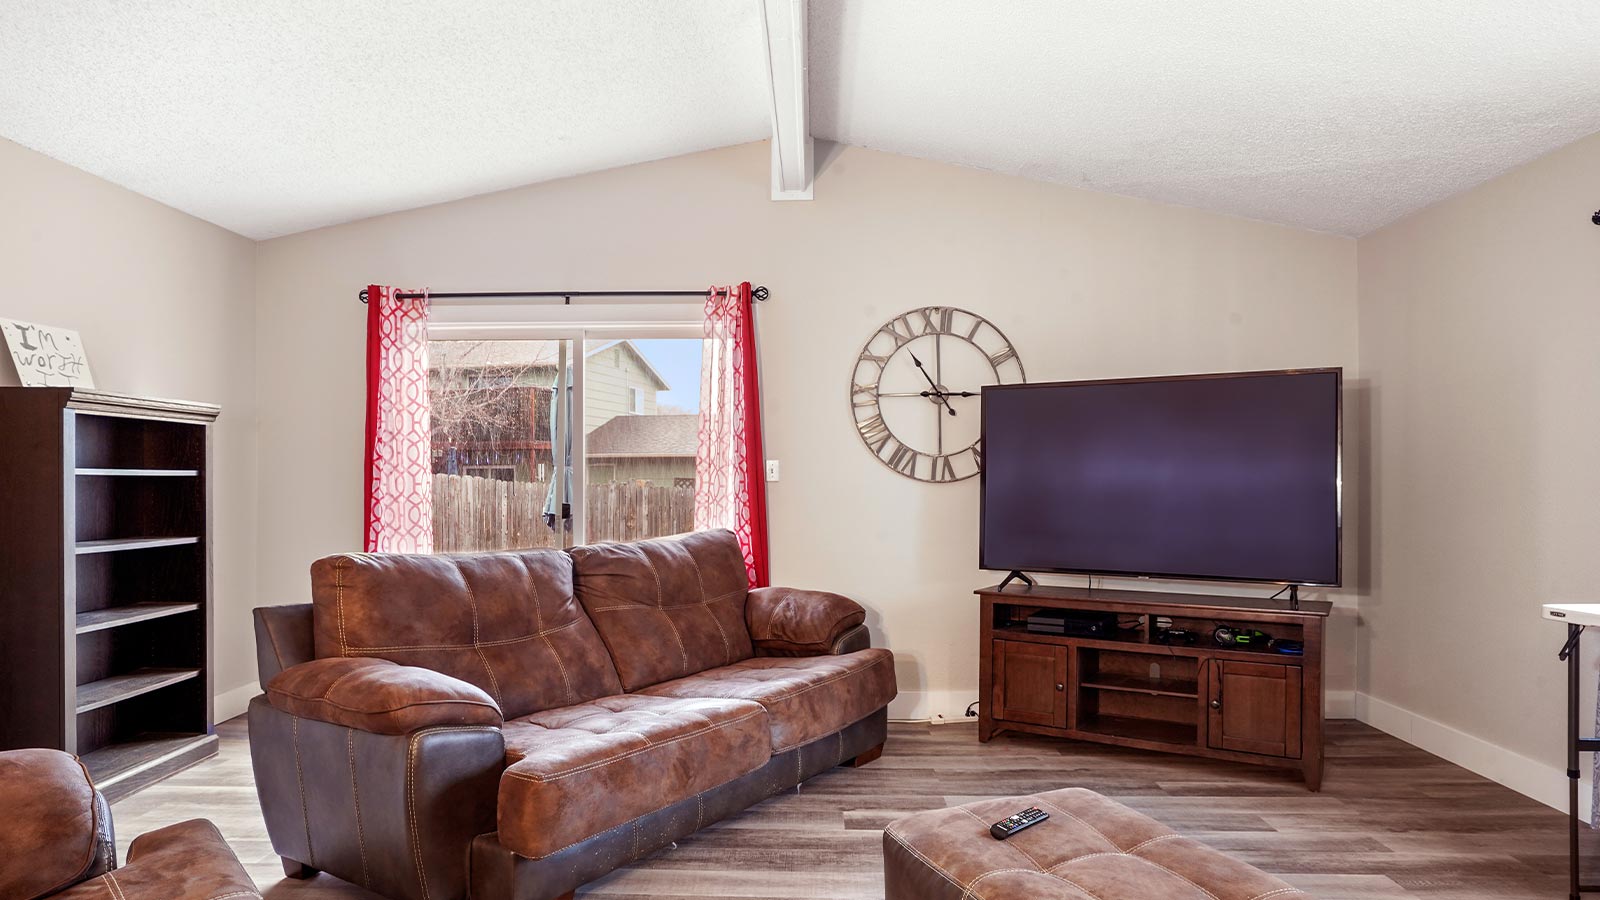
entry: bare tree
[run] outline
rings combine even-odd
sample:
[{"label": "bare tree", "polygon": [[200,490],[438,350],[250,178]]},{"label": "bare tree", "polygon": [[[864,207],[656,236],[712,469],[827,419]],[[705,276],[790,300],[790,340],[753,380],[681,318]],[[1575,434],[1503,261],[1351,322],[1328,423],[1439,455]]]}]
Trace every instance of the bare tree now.
[{"label": "bare tree", "polygon": [[539,423],[537,394],[550,392],[550,386],[536,384],[535,369],[553,369],[557,363],[553,353],[546,353],[545,342],[513,341],[439,341],[430,343],[430,373],[431,435],[434,445],[456,445],[494,440],[511,434],[537,429]]}]

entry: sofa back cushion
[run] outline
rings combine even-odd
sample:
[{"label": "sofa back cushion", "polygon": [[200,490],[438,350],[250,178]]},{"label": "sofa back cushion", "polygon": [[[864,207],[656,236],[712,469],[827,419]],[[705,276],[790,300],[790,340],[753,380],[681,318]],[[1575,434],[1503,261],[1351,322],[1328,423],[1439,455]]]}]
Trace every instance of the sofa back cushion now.
[{"label": "sofa back cushion", "polygon": [[624,689],[630,691],[752,657],[753,649],[745,617],[748,582],[744,560],[735,535],[727,530],[695,532],[680,538],[576,547],[572,550],[577,594],[609,650]]},{"label": "sofa back cushion", "polygon": [[312,565],[315,644],[316,657],[378,657],[409,666],[426,667],[477,685],[495,699],[507,719],[618,693],[621,684],[597,631],[573,596],[571,557],[559,550],[522,551],[450,555],[351,554],[322,558]]}]

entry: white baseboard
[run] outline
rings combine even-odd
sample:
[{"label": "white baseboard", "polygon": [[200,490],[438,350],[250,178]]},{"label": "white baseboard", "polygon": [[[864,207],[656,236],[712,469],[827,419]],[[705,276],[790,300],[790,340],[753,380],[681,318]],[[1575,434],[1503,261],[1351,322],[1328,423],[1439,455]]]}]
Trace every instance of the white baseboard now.
[{"label": "white baseboard", "polygon": [[1352,690],[1344,691],[1325,691],[1325,717],[1331,719],[1345,719],[1356,718],[1356,692]]},{"label": "white baseboard", "polygon": [[[1355,718],[1417,747],[1565,813],[1567,807],[1567,780],[1565,770],[1539,761],[1369,695],[1357,692],[1355,696]],[[1590,779],[1585,777],[1580,788],[1580,818],[1587,822],[1590,818],[1591,798]]]},{"label": "white baseboard", "polygon": [[214,695],[214,718],[218,724],[246,713],[250,699],[261,693],[260,684],[253,682],[248,684]]},{"label": "white baseboard", "polygon": [[888,714],[890,721],[920,723],[965,722],[965,711],[968,705],[977,699],[977,693],[974,689],[967,691],[958,690],[922,691],[902,691],[889,703]]}]

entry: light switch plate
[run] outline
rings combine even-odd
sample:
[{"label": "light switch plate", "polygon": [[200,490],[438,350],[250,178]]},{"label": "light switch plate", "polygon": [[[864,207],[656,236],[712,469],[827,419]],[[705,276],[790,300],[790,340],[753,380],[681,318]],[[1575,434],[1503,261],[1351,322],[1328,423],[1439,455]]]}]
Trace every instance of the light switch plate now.
[{"label": "light switch plate", "polygon": [[766,460],[766,481],[771,482],[778,482],[780,479],[780,469],[779,460],[773,459]]}]

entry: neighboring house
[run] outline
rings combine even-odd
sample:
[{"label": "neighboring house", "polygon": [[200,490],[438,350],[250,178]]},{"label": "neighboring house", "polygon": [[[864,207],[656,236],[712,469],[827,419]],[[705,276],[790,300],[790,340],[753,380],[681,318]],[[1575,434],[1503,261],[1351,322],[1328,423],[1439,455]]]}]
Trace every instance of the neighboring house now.
[{"label": "neighboring house", "polygon": [[586,435],[586,451],[592,481],[646,481],[659,486],[692,486],[695,472],[699,417],[694,414],[616,416]]},{"label": "neighboring house", "polygon": [[[558,364],[554,341],[456,341],[431,344],[430,388],[435,410],[434,471],[520,481],[544,481],[552,471],[550,422]],[[630,340],[595,343],[585,351],[583,430],[590,436],[618,418],[655,417],[658,393],[671,387]],[[611,472],[622,478],[644,477],[661,484],[655,477],[621,474],[647,470],[642,463],[619,467],[595,458],[591,449],[591,480],[604,481]],[[687,468],[680,462],[655,466],[668,485],[680,477],[693,479],[693,446],[689,446]],[[627,459],[681,459],[673,456],[639,456],[623,445],[612,449]]]}]

